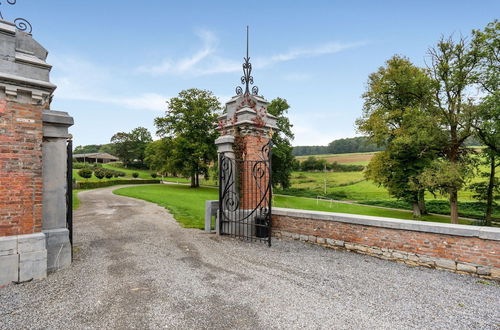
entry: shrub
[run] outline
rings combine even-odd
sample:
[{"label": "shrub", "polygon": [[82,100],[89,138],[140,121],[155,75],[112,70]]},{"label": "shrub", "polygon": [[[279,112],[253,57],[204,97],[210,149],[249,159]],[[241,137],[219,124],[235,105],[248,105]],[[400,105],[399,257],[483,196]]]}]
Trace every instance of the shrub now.
[{"label": "shrub", "polygon": [[105,177],[106,173],[106,171],[101,168],[96,168],[94,172],[94,175],[99,179],[103,179]]},{"label": "shrub", "polygon": [[77,169],[90,168],[89,164],[81,162],[73,162],[72,167],[73,165],[73,169]]},{"label": "shrub", "polygon": [[117,171],[118,176],[121,177],[125,177],[126,175],[126,173],[121,171]]},{"label": "shrub", "polygon": [[87,168],[83,168],[78,171],[78,175],[82,177],[87,179],[92,177],[92,175],[93,171],[91,169]]},{"label": "shrub", "polygon": [[161,182],[158,180],[107,180],[109,181],[81,182],[77,182],[74,188],[75,189],[91,189],[111,186],[115,185],[128,184],[156,184]]},{"label": "shrub", "polygon": [[138,178],[139,177],[139,173],[137,172],[133,172],[132,175],[134,178]]},{"label": "shrub", "polygon": [[105,176],[107,179],[111,179],[114,175],[114,171],[112,170],[105,170]]},{"label": "shrub", "polygon": [[158,175],[155,173],[151,173],[151,177],[153,178],[157,178]]}]

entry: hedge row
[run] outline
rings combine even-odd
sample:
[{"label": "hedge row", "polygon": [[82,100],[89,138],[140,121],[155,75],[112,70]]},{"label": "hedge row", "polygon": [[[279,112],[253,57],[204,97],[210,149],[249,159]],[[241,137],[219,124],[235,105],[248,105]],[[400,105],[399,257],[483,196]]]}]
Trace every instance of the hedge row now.
[{"label": "hedge row", "polygon": [[160,180],[110,180],[108,181],[103,181],[81,182],[75,182],[73,188],[76,189],[90,189],[106,187],[115,185],[128,184],[151,184],[160,183]]}]

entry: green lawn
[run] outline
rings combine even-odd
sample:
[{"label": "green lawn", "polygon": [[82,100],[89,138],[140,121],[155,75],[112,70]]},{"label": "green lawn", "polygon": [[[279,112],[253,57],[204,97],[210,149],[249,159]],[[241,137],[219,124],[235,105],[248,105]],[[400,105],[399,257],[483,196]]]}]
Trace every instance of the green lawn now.
[{"label": "green lawn", "polygon": [[[218,199],[218,193],[217,189],[206,187],[192,189],[185,185],[149,185],[147,186],[137,186],[118,189],[113,192],[116,194],[141,199],[155,203],[168,209],[184,227],[193,228],[204,228],[204,223],[205,201]],[[274,196],[274,206],[279,207],[345,213],[378,216],[402,219],[413,219],[410,212],[395,210],[389,210],[366,206],[341,203],[334,203],[323,201],[318,202],[313,199],[289,196]],[[426,216],[420,219],[424,221],[443,222],[449,222],[449,217],[443,216]],[[460,223],[469,224],[467,220]]]},{"label": "green lawn", "polygon": [[77,195],[81,190],[74,189],[72,192],[72,197],[73,195],[72,202],[72,209],[74,210],[78,209],[80,205],[80,201]]}]

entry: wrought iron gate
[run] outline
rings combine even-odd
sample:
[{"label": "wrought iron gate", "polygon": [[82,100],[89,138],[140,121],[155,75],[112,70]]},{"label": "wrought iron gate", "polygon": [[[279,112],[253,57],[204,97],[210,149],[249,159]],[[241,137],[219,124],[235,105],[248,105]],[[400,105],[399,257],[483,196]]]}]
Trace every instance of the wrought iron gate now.
[{"label": "wrought iron gate", "polygon": [[72,140],[70,139],[67,144],[67,171],[66,175],[67,183],[66,181],[67,186],[66,195],[66,211],[67,209],[66,218],[67,228],[69,232],[69,239],[71,246],[71,256],[73,260],[73,218],[73,194],[72,196],[73,190],[73,177],[72,172],[73,168],[72,163],[73,159],[72,144]]},{"label": "wrought iron gate", "polygon": [[248,240],[266,242],[271,246],[271,224],[272,194],[271,159],[271,141],[262,147],[258,160],[249,160],[235,159],[224,153],[220,154],[219,159],[219,233]]}]

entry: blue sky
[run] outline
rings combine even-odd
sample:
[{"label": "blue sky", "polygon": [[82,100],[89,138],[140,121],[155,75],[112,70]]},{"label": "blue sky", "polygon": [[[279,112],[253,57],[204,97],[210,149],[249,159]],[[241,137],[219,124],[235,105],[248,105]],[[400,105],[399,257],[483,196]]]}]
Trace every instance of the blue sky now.
[{"label": "blue sky", "polygon": [[0,6],[6,19],[24,16],[33,24],[33,36],[50,51],[48,62],[53,65],[51,80],[58,85],[52,106],[54,110],[68,111],[75,119],[75,126],[71,129],[76,145],[108,143],[113,133],[143,126],[155,132],[153,119],[166,111],[166,100],[191,87],[211,90],[224,102],[231,97],[240,80],[242,59],[245,53],[245,27],[250,24],[250,53],[255,83],[268,100],[278,97],[286,98],[291,106],[289,115],[294,125],[295,139],[293,145],[324,145],[336,138],[357,136],[354,121],[361,115],[362,101],[361,96],[366,86],[367,76],[394,54],[406,55],[417,65],[425,65],[426,52],[443,34],[468,35],[472,29],[482,28],[500,15],[500,1],[402,1],[243,1],[89,0],[85,1],[63,0],[18,0],[17,6],[9,6],[4,0]]}]

